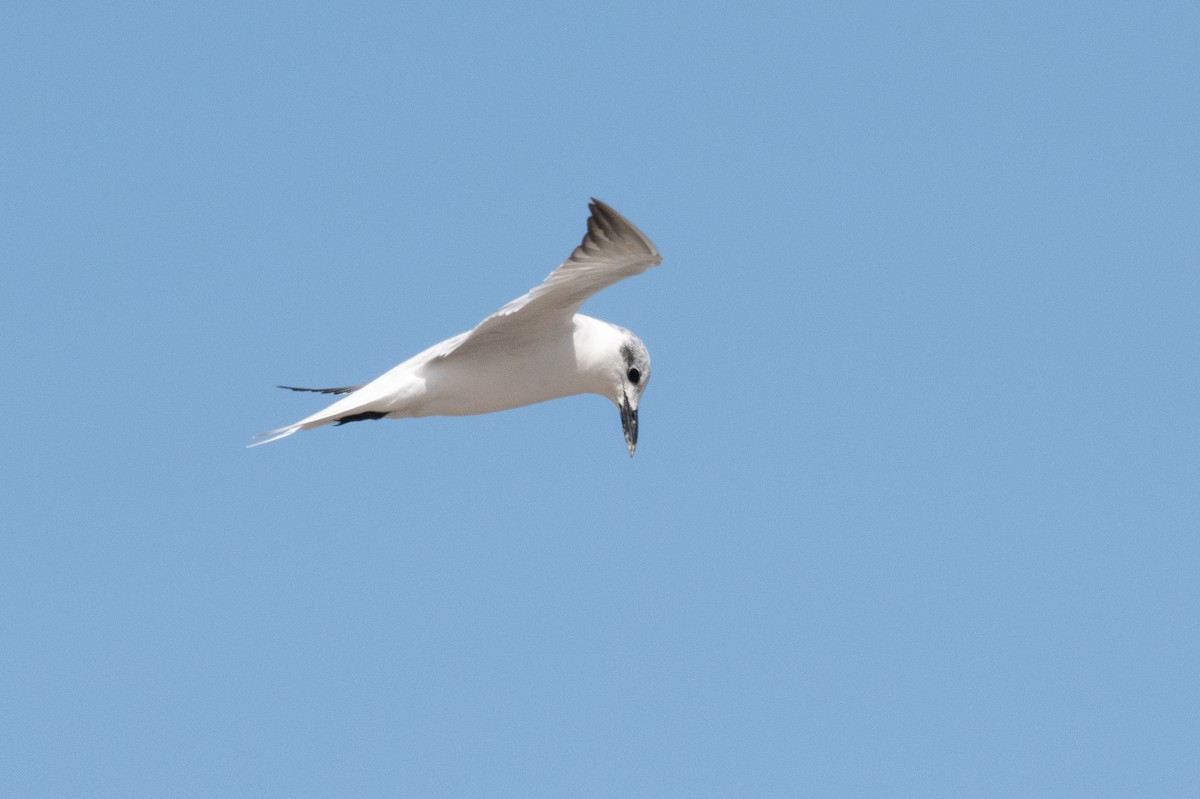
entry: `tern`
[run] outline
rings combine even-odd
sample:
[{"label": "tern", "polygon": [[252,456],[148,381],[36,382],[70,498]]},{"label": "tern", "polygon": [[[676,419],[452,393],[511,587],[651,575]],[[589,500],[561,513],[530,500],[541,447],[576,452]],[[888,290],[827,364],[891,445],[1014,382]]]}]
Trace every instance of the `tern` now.
[{"label": "tern", "polygon": [[609,398],[617,407],[629,455],[634,455],[638,439],[638,408],[651,376],[649,353],[638,336],[622,327],[576,312],[585,300],[604,288],[662,263],[657,248],[642,232],[608,205],[592,198],[585,237],[568,258],[538,286],[510,302],[469,330],[434,345],[367,383],[333,388],[279,387],[291,390],[345,396],[328,407],[295,423],[256,435],[251,447],[276,441],[302,430],[374,419],[472,415],[490,413],[578,394],[593,393]]}]

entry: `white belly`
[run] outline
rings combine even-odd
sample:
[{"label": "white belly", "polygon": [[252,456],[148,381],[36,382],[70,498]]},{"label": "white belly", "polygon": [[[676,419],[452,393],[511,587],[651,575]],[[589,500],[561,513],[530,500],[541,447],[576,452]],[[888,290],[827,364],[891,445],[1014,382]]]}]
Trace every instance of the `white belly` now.
[{"label": "white belly", "polygon": [[450,416],[481,414],[514,408],[590,391],[589,381],[577,371],[574,354],[568,347],[555,350],[520,351],[483,358],[450,359],[431,362],[423,367],[422,374],[425,380],[425,391],[419,402],[412,406],[413,416],[445,415]]}]

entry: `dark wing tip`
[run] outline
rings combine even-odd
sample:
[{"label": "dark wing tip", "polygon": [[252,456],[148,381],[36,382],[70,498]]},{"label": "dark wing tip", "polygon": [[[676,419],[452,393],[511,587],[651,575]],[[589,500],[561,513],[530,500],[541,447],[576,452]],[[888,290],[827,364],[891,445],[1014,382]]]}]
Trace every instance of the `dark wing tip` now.
[{"label": "dark wing tip", "polygon": [[363,384],[358,385],[328,388],[312,388],[277,385],[278,388],[300,392],[307,392],[337,395],[348,394],[362,388]]},{"label": "dark wing tip", "polygon": [[581,243],[572,254],[571,258],[577,260],[602,254],[611,254],[620,258],[643,259],[654,264],[661,263],[661,258],[654,244],[635,226],[610,206],[593,197],[589,203],[590,215],[587,222],[587,231]]}]

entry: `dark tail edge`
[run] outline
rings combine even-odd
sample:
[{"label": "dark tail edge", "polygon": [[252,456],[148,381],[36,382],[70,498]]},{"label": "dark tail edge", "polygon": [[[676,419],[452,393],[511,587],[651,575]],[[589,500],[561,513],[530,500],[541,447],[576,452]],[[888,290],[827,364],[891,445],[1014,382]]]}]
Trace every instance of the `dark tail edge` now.
[{"label": "dark tail edge", "polygon": [[387,417],[388,412],[368,411],[352,414],[340,417],[335,422],[335,426],[339,426],[353,422],[369,420],[377,420]]},{"label": "dark tail edge", "polygon": [[299,392],[308,392],[324,394],[338,395],[349,394],[363,387],[363,384],[358,385],[328,388],[314,388],[298,387],[282,385],[276,387]]}]

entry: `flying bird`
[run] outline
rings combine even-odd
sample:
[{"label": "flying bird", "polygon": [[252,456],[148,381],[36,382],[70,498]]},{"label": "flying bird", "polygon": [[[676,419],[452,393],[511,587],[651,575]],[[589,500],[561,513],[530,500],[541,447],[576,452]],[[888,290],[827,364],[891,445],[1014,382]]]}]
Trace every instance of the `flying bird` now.
[{"label": "flying bird", "polygon": [[625,328],[576,312],[585,300],[604,288],[662,262],[656,247],[642,232],[608,205],[592,198],[585,237],[568,258],[539,285],[510,302],[469,330],[432,346],[368,383],[332,388],[279,387],[291,390],[344,396],[325,409],[292,424],[257,435],[251,447],[279,440],[302,430],[374,419],[484,414],[588,392],[607,397],[617,406],[628,452],[633,457],[638,439],[638,408],[651,374],[649,354],[640,338]]}]

